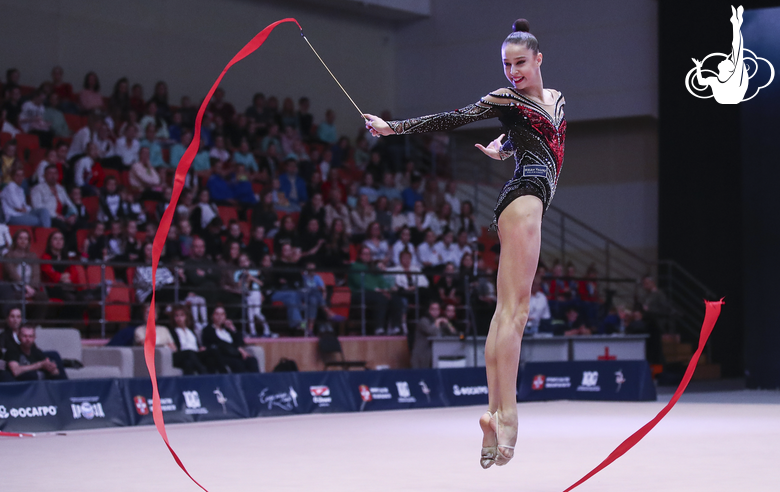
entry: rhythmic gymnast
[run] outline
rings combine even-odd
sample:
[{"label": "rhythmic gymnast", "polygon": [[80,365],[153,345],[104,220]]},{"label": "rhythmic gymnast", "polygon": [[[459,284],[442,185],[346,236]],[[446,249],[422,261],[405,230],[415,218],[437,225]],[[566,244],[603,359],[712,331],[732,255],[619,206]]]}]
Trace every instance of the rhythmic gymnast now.
[{"label": "rhythmic gymnast", "polygon": [[518,425],[516,394],[518,367],[523,332],[527,321],[532,282],[539,262],[542,218],[554,195],[563,160],[566,123],[564,117],[564,98],[559,91],[544,88],[540,68],[543,57],[536,38],[529,31],[529,22],[519,18],[513,25],[513,31],[503,42],[501,52],[505,75],[512,86],[493,91],[475,103],[458,110],[399,121],[387,121],[370,114],[365,114],[367,128],[376,136],[450,130],[468,123],[495,117],[501,121],[505,132],[487,146],[475,145],[488,156],[499,161],[514,156],[516,164],[514,175],[504,186],[497,200],[492,227],[497,228],[501,247],[497,283],[497,307],[491,322],[485,348],[485,357],[489,394],[489,408],[479,421],[484,434],[480,462],[482,468],[505,464],[513,457]]}]

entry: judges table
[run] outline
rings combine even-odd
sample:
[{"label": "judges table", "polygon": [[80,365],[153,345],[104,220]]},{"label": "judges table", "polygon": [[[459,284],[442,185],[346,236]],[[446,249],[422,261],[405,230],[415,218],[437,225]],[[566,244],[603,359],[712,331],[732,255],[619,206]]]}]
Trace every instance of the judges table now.
[{"label": "judges table", "polygon": [[[523,337],[520,362],[555,362],[605,360],[646,360],[645,348],[648,335],[592,335],[590,336],[554,336],[550,337],[530,336]],[[432,344],[432,359],[434,368],[461,367],[470,367],[474,365],[474,340],[470,337],[462,340],[457,337],[429,337]],[[486,337],[477,337],[476,357],[478,366],[485,366],[484,349]]]}]

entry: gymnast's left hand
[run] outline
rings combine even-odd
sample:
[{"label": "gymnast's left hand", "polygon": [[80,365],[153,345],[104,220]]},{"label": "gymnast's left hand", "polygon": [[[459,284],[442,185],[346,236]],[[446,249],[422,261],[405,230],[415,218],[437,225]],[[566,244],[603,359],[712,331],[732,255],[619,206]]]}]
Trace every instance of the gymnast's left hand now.
[{"label": "gymnast's left hand", "polygon": [[475,144],[475,146],[485,154],[493,159],[498,160],[502,160],[499,153],[502,147],[502,140],[506,134],[501,134],[498,138],[489,143],[487,147],[483,146],[480,144]]},{"label": "gymnast's left hand", "polygon": [[373,136],[383,136],[394,135],[395,133],[385,121],[381,118],[377,116],[369,114],[364,114],[366,128],[370,131]]}]

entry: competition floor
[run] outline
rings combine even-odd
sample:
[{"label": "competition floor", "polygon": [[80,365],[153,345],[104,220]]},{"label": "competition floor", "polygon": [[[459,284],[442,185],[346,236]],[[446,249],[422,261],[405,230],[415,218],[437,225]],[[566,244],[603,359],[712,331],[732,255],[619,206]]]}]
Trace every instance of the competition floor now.
[{"label": "competition floor", "polygon": [[[618,443],[654,416],[671,397],[668,393],[651,403],[562,402],[519,404],[520,434],[515,459],[507,466],[482,470],[478,464],[481,434],[476,421],[484,409],[475,407],[266,418],[218,423],[170,425],[168,429],[170,440],[193,475],[212,492],[253,490],[260,491],[510,491],[561,492],[600,462]],[[687,393],[665,420],[629,453],[576,490],[585,491],[752,491],[777,491],[780,486],[780,392],[719,391]],[[177,467],[153,427],[71,432],[66,435],[45,435],[24,439],[0,438],[0,491],[199,491]]]}]

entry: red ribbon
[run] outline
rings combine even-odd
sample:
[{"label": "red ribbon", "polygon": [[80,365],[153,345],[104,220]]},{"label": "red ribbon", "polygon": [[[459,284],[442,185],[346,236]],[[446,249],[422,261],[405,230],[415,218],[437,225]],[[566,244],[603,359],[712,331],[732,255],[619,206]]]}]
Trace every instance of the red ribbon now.
[{"label": "red ribbon", "polygon": [[6,432],[0,431],[0,437],[34,437],[34,434],[24,433],[18,433]]},{"label": "red ribbon", "polygon": [[698,348],[692,357],[682,380],[670,401],[655,417],[624,441],[603,461],[595,468],[573,485],[568,488],[563,492],[569,492],[583,483],[618,459],[638,443],[665,417],[678,401],[689,384],[707,341],[720,314],[721,307],[724,303],[722,299],[718,301],[705,301],[706,307],[705,317],[701,331]]},{"label": "red ribbon", "polygon": [[203,490],[208,491],[192,477],[170,444],[166,431],[161,406],[154,359],[156,338],[155,299],[156,271],[171,224],[178,200],[182,191],[186,176],[193,160],[199,149],[202,119],[209,102],[229,68],[259,48],[265,41],[276,26],[286,22],[294,22],[302,30],[300,25],[295,18],[286,18],[273,23],[262,30],[234,56],[221,73],[202,102],[196,118],[193,139],[177,166],[170,203],[164,213],[153,242],[152,269],[152,283],[153,287],[151,305],[148,319],[144,345],[144,354],[146,363],[152,383],[153,399],[152,413],[155,426],[176,462],[189,478]]}]

